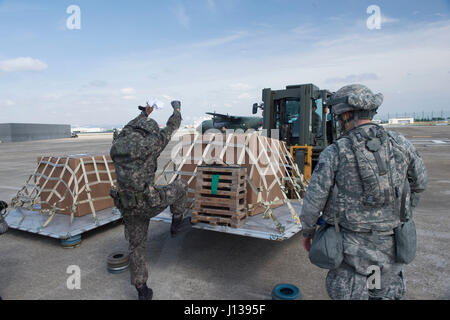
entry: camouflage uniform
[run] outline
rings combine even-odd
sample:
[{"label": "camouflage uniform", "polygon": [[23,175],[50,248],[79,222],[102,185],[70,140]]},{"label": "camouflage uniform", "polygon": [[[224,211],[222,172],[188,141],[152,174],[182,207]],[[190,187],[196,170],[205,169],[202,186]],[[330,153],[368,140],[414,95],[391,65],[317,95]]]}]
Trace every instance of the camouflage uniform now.
[{"label": "camouflage uniform", "polygon": [[4,209],[5,210],[8,206],[7,203],[3,201],[0,201],[0,235],[7,232],[8,228],[8,225],[4,218],[2,214]]},{"label": "camouflage uniform", "polygon": [[4,219],[3,216],[0,215],[0,235],[4,233],[8,230],[8,225]]},{"label": "camouflage uniform", "polygon": [[113,143],[118,137],[119,133],[117,129],[114,129],[113,132]]},{"label": "camouflage uniform", "polygon": [[[401,135],[395,132],[388,132],[371,122],[352,129],[347,135],[326,148],[321,154],[312,176],[304,201],[302,216],[303,236],[309,238],[314,235],[316,224],[321,212],[326,223],[333,224],[335,213],[343,236],[344,260],[339,268],[329,271],[326,281],[327,292],[332,299],[366,299],[370,298],[391,299],[400,299],[404,296],[406,288],[402,264],[396,263],[396,257],[393,231],[400,223],[398,201],[391,204],[394,196],[397,200],[402,194],[401,187],[408,178],[410,189],[407,199],[411,209],[417,205],[419,198],[418,194],[426,189],[427,181],[426,169],[420,156],[412,144]],[[385,138],[380,148],[381,161],[387,164],[386,179],[390,176],[391,180],[384,180],[384,205],[370,205],[370,201],[374,201],[370,194],[376,194],[376,190],[364,190],[363,176],[350,138],[361,137],[364,144],[372,131]],[[367,290],[368,266],[378,266],[381,271],[381,289]],[[367,164],[377,169],[376,159],[372,155]],[[373,102],[368,96],[358,99],[364,103]]]},{"label": "camouflage uniform", "polygon": [[[146,284],[148,277],[145,258],[145,253],[149,220],[160,213],[169,206],[173,215],[173,220],[182,217],[186,207],[187,199],[187,185],[183,180],[178,180],[166,186],[155,186],[154,181],[158,157],[170,141],[171,136],[179,127],[182,119],[179,110],[175,110],[173,114],[169,119],[165,128],[160,130],[155,120],[147,118],[143,113],[128,123],[115,140],[110,153],[115,165],[118,187],[117,193],[111,192],[116,204],[121,212],[125,223],[125,237],[129,242],[131,283],[138,288]],[[127,157],[122,150],[127,150]]]}]

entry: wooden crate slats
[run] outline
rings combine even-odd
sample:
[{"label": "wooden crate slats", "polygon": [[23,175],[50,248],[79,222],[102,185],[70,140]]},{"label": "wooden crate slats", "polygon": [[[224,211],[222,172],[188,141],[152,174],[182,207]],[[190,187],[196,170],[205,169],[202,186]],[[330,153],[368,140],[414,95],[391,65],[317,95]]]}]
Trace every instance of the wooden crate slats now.
[{"label": "wooden crate slats", "polygon": [[[242,226],[247,221],[248,217],[246,199],[247,195],[246,184],[246,168],[242,167],[214,166],[199,166],[196,183],[195,200],[191,220],[192,223],[204,222],[215,225],[217,224],[229,226],[235,228]],[[217,191],[213,192],[214,185],[212,180],[214,176],[218,176]]]}]

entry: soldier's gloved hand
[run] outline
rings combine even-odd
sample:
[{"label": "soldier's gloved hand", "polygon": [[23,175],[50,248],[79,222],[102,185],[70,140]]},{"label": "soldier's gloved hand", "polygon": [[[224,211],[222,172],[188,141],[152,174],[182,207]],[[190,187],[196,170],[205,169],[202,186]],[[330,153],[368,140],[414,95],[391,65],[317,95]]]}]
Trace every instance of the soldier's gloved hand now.
[{"label": "soldier's gloved hand", "polygon": [[181,106],[181,102],[179,101],[172,101],[171,104],[174,110],[180,111]]}]

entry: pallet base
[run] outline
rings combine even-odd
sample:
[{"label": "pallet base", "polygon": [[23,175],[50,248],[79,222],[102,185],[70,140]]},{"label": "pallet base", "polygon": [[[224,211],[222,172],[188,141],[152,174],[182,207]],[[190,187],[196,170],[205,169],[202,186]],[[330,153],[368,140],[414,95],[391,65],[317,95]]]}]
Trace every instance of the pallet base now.
[{"label": "pallet base", "polygon": [[248,217],[247,216],[241,220],[237,220],[232,218],[227,218],[216,216],[208,215],[204,215],[196,213],[193,212],[192,215],[191,219],[191,223],[195,223],[204,222],[208,223],[212,225],[218,225],[227,226],[235,228],[239,228],[243,226],[248,221]]}]

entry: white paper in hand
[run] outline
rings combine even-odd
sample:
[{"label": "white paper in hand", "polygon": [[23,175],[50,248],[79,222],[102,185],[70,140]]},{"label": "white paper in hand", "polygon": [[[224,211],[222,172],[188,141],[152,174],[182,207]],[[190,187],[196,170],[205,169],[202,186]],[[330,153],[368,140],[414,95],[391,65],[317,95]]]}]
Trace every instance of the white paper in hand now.
[{"label": "white paper in hand", "polygon": [[157,99],[153,98],[149,98],[147,101],[147,102],[150,107],[154,107],[155,109],[159,110],[164,108],[164,103]]}]

